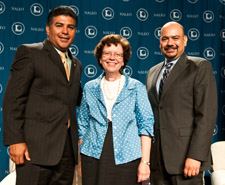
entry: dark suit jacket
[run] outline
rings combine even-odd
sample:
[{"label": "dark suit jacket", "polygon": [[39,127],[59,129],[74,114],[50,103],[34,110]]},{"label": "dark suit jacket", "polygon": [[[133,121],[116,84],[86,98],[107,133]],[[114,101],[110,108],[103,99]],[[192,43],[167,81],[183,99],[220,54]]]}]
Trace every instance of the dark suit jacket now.
[{"label": "dark suit jacket", "polygon": [[80,102],[82,92],[80,81],[82,69],[81,63],[68,51],[70,57],[72,61],[70,77],[70,81],[68,83],[65,70],[58,53],[48,39],[42,43],[28,44],[21,45],[17,51],[11,68],[11,72],[5,92],[3,103],[3,118],[4,132],[3,137],[4,141],[4,145],[9,145],[24,142],[27,144],[32,163],[42,165],[54,165],[58,163],[61,158],[64,148],[67,131],[67,123],[69,117],[71,121],[71,132],[76,162],[77,160],[77,156],[78,130],[76,120],[76,112],[75,108]]},{"label": "dark suit jacket", "polygon": [[[163,66],[163,62],[151,68],[148,73],[146,82],[148,94],[153,110],[155,118],[155,133],[156,137],[160,133],[159,139],[161,143],[162,154],[166,170],[170,174],[183,174],[184,164],[187,157],[202,161],[201,170],[209,169],[211,164],[211,158],[210,147],[217,116],[217,96],[216,83],[211,63],[203,58],[193,57],[188,57],[184,52],[173,68],[164,84],[160,100],[157,94],[156,87],[156,82],[161,69]],[[153,142],[151,154],[151,167],[154,168],[156,163],[158,152]]]}]

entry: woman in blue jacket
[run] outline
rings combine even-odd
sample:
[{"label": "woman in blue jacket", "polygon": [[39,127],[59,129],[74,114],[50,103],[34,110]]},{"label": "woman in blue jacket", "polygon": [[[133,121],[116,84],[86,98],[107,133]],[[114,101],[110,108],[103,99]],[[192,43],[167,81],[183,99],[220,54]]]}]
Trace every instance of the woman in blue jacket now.
[{"label": "woman in blue jacket", "polygon": [[105,71],[98,78],[85,84],[83,93],[83,97],[78,118],[80,151],[81,155],[82,183],[84,185],[134,185],[139,184],[150,176],[149,162],[150,158],[151,141],[153,136],[153,129],[154,119],[152,109],[147,96],[147,92],[144,84],[128,76],[122,72],[129,60],[131,55],[131,50],[129,42],[124,38],[119,35],[108,35],[103,37],[96,47],[94,53],[99,65]]}]

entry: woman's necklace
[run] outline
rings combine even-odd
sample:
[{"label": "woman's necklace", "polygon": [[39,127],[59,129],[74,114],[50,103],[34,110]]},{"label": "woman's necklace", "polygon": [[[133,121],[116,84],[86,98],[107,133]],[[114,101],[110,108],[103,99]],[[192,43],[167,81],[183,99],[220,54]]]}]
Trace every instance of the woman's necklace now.
[{"label": "woman's necklace", "polygon": [[107,94],[106,88],[107,89],[109,93],[110,91],[110,90],[107,84],[105,83],[107,83],[105,78],[104,77],[103,85],[103,89],[105,96],[108,100],[112,100],[116,98],[119,94],[120,90],[121,79],[120,77],[119,82],[117,92],[113,97],[111,97],[108,95]]}]

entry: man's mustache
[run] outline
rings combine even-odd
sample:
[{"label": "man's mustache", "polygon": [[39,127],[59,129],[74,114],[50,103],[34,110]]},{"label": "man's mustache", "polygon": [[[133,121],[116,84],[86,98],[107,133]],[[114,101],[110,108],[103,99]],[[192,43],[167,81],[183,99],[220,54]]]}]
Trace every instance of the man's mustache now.
[{"label": "man's mustache", "polygon": [[178,49],[178,46],[166,46],[164,49],[166,50],[171,49]]}]

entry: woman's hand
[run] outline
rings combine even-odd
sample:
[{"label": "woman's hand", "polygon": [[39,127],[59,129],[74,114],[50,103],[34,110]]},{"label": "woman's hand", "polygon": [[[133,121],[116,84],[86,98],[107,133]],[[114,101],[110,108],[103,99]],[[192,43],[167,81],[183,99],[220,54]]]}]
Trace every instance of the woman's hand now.
[{"label": "woman's hand", "polygon": [[142,182],[146,180],[150,177],[150,162],[149,164],[150,158],[151,142],[151,138],[150,136],[142,135],[141,136],[141,143],[142,153],[142,157],[139,165],[137,171],[138,183]]},{"label": "woman's hand", "polygon": [[150,169],[149,165],[148,165],[141,161],[138,167],[137,173],[138,179],[137,183],[138,181],[138,183],[142,182],[146,180],[150,177]]}]

